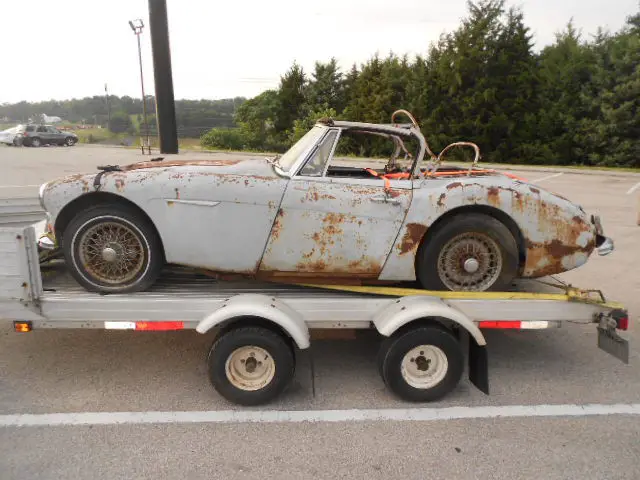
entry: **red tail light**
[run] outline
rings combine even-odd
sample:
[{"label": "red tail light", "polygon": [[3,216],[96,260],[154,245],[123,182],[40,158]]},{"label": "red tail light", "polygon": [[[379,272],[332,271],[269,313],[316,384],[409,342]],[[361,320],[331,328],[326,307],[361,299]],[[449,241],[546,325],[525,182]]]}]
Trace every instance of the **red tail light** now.
[{"label": "red tail light", "polygon": [[617,321],[617,328],[621,330],[625,330],[625,332],[628,328],[629,320],[628,316],[623,316],[625,317],[618,318]]},{"label": "red tail light", "polygon": [[184,329],[184,322],[180,321],[158,321],[154,322],[135,322],[135,330],[154,331],[181,330]]}]

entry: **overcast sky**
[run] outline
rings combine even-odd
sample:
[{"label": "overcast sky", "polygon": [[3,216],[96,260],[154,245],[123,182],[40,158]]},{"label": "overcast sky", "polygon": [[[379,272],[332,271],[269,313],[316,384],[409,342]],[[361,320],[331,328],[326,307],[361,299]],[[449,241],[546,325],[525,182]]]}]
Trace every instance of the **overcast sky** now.
[{"label": "overcast sky", "polygon": [[[315,62],[335,56],[345,71],[354,62],[363,62],[377,51],[384,55],[389,52],[414,54],[425,52],[430,42],[436,40],[440,33],[455,29],[466,12],[466,0],[324,0],[320,1],[290,0],[239,0],[222,2],[210,0],[167,0],[173,68],[175,98],[226,98],[234,96],[253,96],[278,84],[279,77],[295,60],[309,71]],[[2,0],[0,7],[0,41],[2,56],[0,71],[0,103],[27,100],[61,99],[104,94],[105,82],[112,94],[140,96],[137,48],[128,20],[142,18],[147,25],[148,0],[112,0],[100,2],[92,0],[31,0],[27,3],[11,0]],[[553,41],[555,32],[564,28],[570,17],[585,36],[594,33],[599,25],[614,31],[623,25],[626,17],[638,10],[638,0],[518,0],[508,4],[522,7],[527,25],[531,28],[537,48]],[[153,75],[149,32],[147,27],[143,35],[143,62],[147,93],[153,93]]]}]

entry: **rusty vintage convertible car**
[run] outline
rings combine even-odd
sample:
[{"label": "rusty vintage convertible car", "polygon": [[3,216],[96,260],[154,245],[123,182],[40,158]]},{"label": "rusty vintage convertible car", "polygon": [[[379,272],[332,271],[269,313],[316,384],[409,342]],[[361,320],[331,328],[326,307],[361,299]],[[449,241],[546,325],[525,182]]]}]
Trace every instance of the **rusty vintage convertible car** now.
[{"label": "rusty vintage convertible car", "polygon": [[[57,242],[74,277],[88,290],[116,293],[144,290],[153,285],[165,263],[203,268],[211,272],[244,274],[255,278],[337,281],[384,282],[418,281],[424,288],[438,290],[507,290],[518,277],[542,277],[582,266],[596,248],[603,255],[613,250],[613,242],[604,235],[599,219],[563,197],[504,173],[478,168],[478,146],[463,142],[450,145],[438,156],[433,154],[410,113],[400,110],[412,120],[407,123],[373,124],[322,119],[283,155],[272,158],[210,160],[156,159],[128,165],[100,167],[95,173],[73,175],[43,184],[39,194]],[[442,166],[443,153],[470,146],[476,155],[470,167]],[[385,145],[390,158],[386,161],[353,158],[367,145]]]}]

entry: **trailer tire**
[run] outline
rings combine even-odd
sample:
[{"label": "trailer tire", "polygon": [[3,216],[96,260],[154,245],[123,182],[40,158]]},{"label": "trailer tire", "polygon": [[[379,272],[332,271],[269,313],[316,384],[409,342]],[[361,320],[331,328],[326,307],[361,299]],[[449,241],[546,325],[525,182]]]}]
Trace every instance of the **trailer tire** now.
[{"label": "trailer tire", "polygon": [[[384,337],[378,349],[376,360],[376,366],[379,374],[386,386],[387,382],[384,372],[384,367],[385,359],[391,345],[402,332],[396,330],[395,334],[389,337]],[[432,322],[427,326],[435,328],[439,328],[446,331],[450,331],[443,325],[436,322]],[[405,328],[415,329],[418,325],[414,324],[412,325],[406,325]],[[420,326],[425,326],[423,322]]]},{"label": "trailer tire", "polygon": [[464,355],[460,344],[451,331],[443,327],[435,325],[427,325],[406,330],[385,340],[381,346],[378,361],[383,381],[392,392],[404,400],[415,402],[429,402],[441,398],[454,389],[460,380],[464,369]]},{"label": "trailer tire", "polygon": [[283,335],[262,327],[239,327],[221,334],[212,345],[207,359],[210,381],[217,392],[231,403],[247,406],[261,405],[270,402],[284,391],[293,378],[295,371],[295,357],[290,344]]}]

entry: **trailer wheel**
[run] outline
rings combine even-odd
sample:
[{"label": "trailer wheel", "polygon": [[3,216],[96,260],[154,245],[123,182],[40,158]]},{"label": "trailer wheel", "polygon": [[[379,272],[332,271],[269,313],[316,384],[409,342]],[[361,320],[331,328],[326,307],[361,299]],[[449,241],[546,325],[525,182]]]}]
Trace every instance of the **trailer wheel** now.
[{"label": "trailer wheel", "polygon": [[262,327],[239,327],[222,334],[212,345],[207,359],[210,381],[218,393],[231,402],[245,406],[265,404],[276,398],[288,385],[293,378],[295,370],[294,354],[287,340],[280,334]]},{"label": "trailer wheel", "polygon": [[379,367],[384,381],[390,390],[404,400],[416,402],[424,402],[436,400],[444,396],[456,387],[461,377],[464,367],[464,355],[460,344],[452,333],[444,327],[429,325],[414,328],[392,337],[383,342],[379,356]]}]

